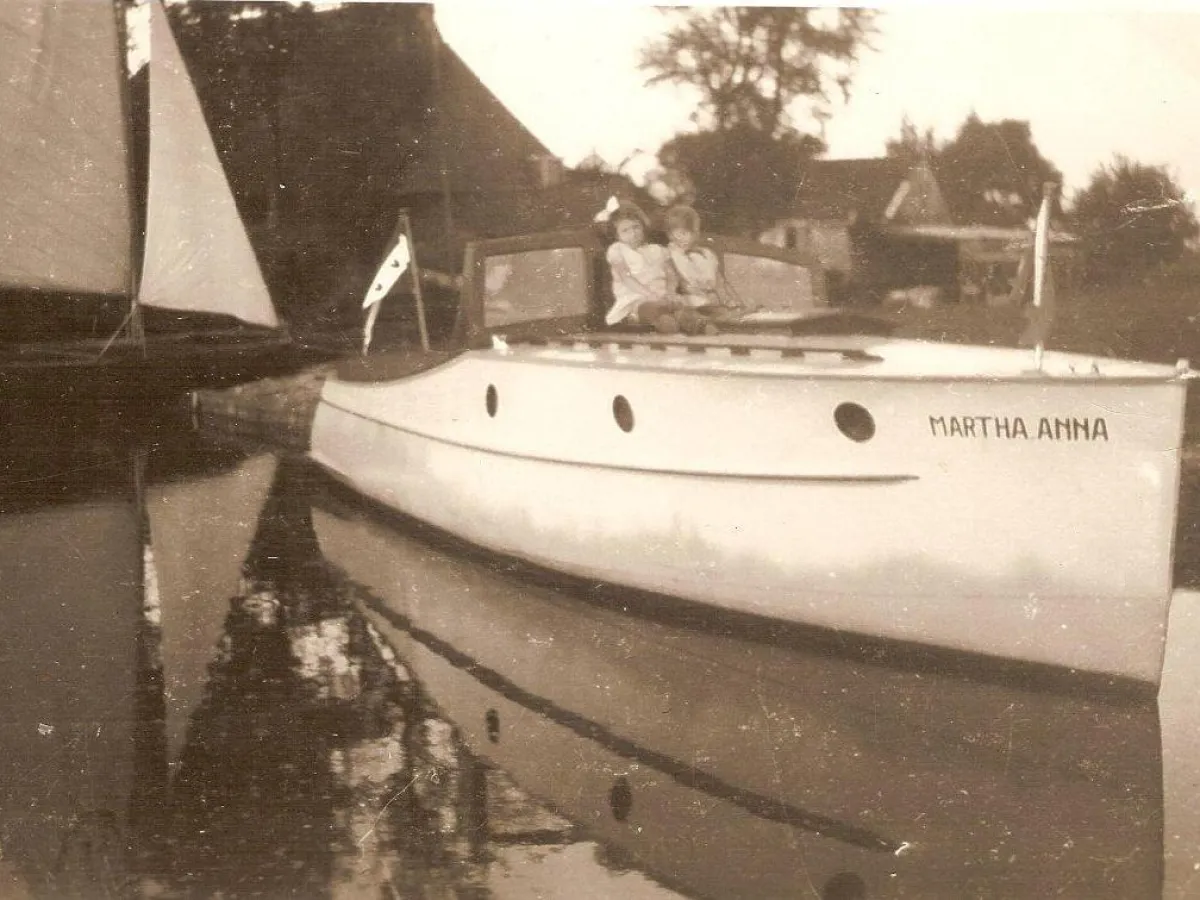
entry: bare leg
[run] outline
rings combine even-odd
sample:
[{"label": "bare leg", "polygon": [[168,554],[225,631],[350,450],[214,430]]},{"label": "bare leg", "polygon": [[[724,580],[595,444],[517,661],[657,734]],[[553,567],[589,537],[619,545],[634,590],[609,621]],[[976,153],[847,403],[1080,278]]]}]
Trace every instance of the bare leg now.
[{"label": "bare leg", "polygon": [[648,301],[639,305],[637,309],[637,318],[640,323],[651,325],[660,333],[669,334],[677,333],[680,329],[676,316],[677,306],[669,301]]}]

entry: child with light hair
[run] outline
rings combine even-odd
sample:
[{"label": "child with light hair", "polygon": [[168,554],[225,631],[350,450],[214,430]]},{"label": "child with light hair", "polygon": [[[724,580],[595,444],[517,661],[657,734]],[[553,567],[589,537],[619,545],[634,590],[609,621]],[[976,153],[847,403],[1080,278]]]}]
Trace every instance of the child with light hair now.
[{"label": "child with light hair", "polygon": [[701,226],[699,214],[691,206],[677,205],[666,212],[666,224],[669,241],[668,254],[682,302],[692,309],[719,309],[739,306],[721,276],[718,258],[711,249],[699,245]]}]

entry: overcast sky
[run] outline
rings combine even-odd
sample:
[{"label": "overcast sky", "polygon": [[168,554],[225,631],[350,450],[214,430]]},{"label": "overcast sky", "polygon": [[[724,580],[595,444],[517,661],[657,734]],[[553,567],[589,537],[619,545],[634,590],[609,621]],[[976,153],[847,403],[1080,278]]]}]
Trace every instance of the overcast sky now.
[{"label": "overcast sky", "polygon": [[[1002,8],[998,5],[888,4],[878,17],[878,33],[857,67],[849,103],[835,106],[826,134],[831,158],[883,155],[885,141],[897,135],[905,113],[921,128],[931,126],[940,139],[950,138],[972,108],[986,121],[1009,118],[1029,120],[1039,150],[1064,172],[1068,195],[1086,185],[1094,169],[1118,152],[1149,164],[1165,164],[1193,199],[1200,199],[1200,2],[1151,3],[1134,12],[1131,3],[1072,4],[1059,0],[1040,10]],[[676,132],[687,129],[693,101],[684,90],[644,87],[645,75],[635,68],[639,47],[663,28],[664,19],[642,3],[559,2],[520,0],[487,4],[460,1],[437,5],[437,20],[444,37],[503,102],[555,153],[572,165],[593,151],[615,164],[637,149],[653,152]]]}]

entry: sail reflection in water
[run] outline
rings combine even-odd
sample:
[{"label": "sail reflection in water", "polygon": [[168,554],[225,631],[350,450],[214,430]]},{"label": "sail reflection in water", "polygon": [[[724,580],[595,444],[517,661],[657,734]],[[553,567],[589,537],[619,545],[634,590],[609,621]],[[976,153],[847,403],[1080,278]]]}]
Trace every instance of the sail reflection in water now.
[{"label": "sail reflection in water", "polygon": [[331,487],[318,500],[312,519],[323,555],[357,585],[358,603],[477,755],[659,880],[697,897],[999,896],[1148,897],[1162,893],[1162,772],[1157,707],[1112,697],[1080,699],[918,671],[901,671],[633,616],[556,586],[539,573],[513,568],[415,526],[357,512],[346,496]]},{"label": "sail reflection in water", "polygon": [[[192,445],[175,454],[149,454],[138,441],[154,424],[126,410],[111,417],[91,409],[77,418],[64,412],[62,433],[52,434],[43,416],[9,403],[0,492],[0,605],[5,621],[0,652],[0,896],[125,896],[148,870],[145,855],[162,823],[169,732],[177,736],[196,701],[250,541],[275,463],[270,454],[242,460],[242,453]],[[164,592],[158,590],[151,541],[164,548]],[[187,576],[177,572],[170,546],[192,559]],[[191,524],[180,532],[179,514]],[[195,528],[209,531],[201,544]],[[249,508],[258,481],[259,498]]]},{"label": "sail reflection in water", "polygon": [[[25,430],[4,432],[0,500],[0,595],[6,626],[0,634],[0,897],[137,897],[429,895],[429,890],[487,897],[488,867],[481,862],[481,810],[471,801],[474,766],[445,721],[370,635],[316,551],[306,498],[297,488],[295,464],[278,465],[274,456],[182,440],[177,426],[135,434],[120,424],[50,436],[34,410]],[[537,867],[540,878],[563,884],[619,877],[623,895],[640,875],[611,876],[588,856]],[[510,824],[542,833],[564,825],[511,790],[504,802]]]}]

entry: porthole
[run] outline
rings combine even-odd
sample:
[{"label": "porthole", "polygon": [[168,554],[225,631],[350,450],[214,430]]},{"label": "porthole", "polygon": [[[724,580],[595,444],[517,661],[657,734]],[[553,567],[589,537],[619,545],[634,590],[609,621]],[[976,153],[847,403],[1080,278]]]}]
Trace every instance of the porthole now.
[{"label": "porthole", "polygon": [[634,426],[634,417],[631,405],[627,399],[622,395],[618,395],[614,398],[612,407],[614,417],[619,427],[626,433],[631,432]]},{"label": "porthole", "polygon": [[498,409],[498,393],[494,385],[489,384],[486,391],[485,402],[487,412],[490,417],[495,417]]},{"label": "porthole", "polygon": [[875,435],[875,423],[873,417],[866,408],[856,403],[846,402],[837,406],[834,412],[835,423],[843,435],[856,442],[864,442],[869,440]]},{"label": "porthole", "polygon": [[625,821],[631,812],[632,806],[632,791],[627,779],[623,776],[617,779],[610,790],[609,799],[610,808],[614,817],[618,821]]},{"label": "porthole", "polygon": [[489,742],[494,743],[499,743],[500,737],[500,722],[498,712],[494,709],[489,709],[485,715],[485,721],[486,731]]}]

